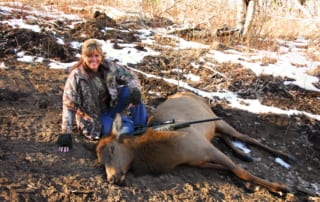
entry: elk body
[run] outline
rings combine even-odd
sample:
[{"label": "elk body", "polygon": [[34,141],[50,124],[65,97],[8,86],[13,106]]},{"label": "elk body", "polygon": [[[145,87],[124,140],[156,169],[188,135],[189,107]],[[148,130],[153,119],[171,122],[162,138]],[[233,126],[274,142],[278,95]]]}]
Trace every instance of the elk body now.
[{"label": "elk body", "polygon": [[[174,131],[156,131],[150,128],[140,136],[132,136],[120,135],[121,125],[121,119],[118,115],[113,124],[113,128],[110,136],[106,136],[100,140],[96,148],[98,160],[105,168],[108,182],[113,183],[122,183],[128,170],[131,169],[135,174],[140,175],[149,173],[157,174],[169,171],[181,164],[205,168],[212,168],[229,170],[241,179],[255,184],[264,186],[273,192],[280,192],[287,191],[287,186],[283,184],[275,182],[269,182],[250,173],[235,163],[227,156],[219,150],[212,144],[211,140],[216,136],[220,137],[237,152],[243,157],[249,159],[250,157],[246,154],[240,151],[232,145],[231,139],[238,139],[249,144],[261,147],[266,150],[287,160],[293,158],[288,155],[280,151],[275,150],[246,135],[239,133],[232,127],[223,120],[190,125],[191,126]],[[191,93],[184,92],[170,96],[165,102],[159,105],[149,122],[162,122],[172,118],[179,122],[183,122],[213,118],[216,116],[202,98]]]}]

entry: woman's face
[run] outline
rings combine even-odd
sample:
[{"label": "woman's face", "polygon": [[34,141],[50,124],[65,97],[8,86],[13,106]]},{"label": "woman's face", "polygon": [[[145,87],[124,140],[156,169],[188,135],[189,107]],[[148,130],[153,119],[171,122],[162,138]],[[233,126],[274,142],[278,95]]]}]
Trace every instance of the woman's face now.
[{"label": "woman's face", "polygon": [[96,72],[98,71],[98,68],[102,61],[103,56],[97,51],[93,51],[89,56],[85,55],[82,56],[85,64],[93,71]]}]

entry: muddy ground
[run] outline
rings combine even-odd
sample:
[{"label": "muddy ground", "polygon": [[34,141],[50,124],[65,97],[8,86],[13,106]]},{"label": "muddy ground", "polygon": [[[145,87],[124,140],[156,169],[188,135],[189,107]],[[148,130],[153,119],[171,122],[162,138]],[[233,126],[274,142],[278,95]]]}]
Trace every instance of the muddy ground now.
[{"label": "muddy ground", "polygon": [[[4,24],[0,24],[0,61],[5,65],[0,70],[0,201],[269,201],[319,201],[320,177],[320,125],[319,121],[303,116],[260,115],[229,108],[225,101],[217,99],[211,101],[213,111],[237,129],[259,140],[268,145],[290,153],[297,158],[297,162],[287,169],[276,163],[273,156],[259,149],[251,147],[254,162],[245,162],[233,156],[232,152],[218,139],[212,142],[235,161],[253,173],[268,180],[286,183],[292,191],[282,196],[274,194],[263,188],[253,190],[243,182],[229,172],[180,166],[171,172],[158,176],[149,176],[135,177],[129,171],[125,186],[108,185],[103,167],[98,164],[94,150],[95,142],[88,142],[74,132],[74,148],[67,154],[59,153],[55,142],[60,131],[63,86],[68,73],[68,71],[48,68],[48,61],[30,63],[18,62],[15,52],[25,51],[29,54],[57,60],[63,62],[77,61],[75,54],[79,52],[67,45],[63,46],[57,43],[52,33],[45,28],[40,34],[24,29],[16,29]],[[189,63],[206,53],[190,51],[185,52],[162,50],[161,56],[147,56],[141,64],[129,66],[148,73],[188,81],[172,70],[178,65],[185,70],[201,76],[203,83],[188,83],[202,90],[214,91],[220,88],[226,88],[237,93],[244,98],[258,98],[266,105],[275,106],[285,109],[295,109],[320,115],[320,94],[304,90],[294,86],[283,86],[284,78],[277,78],[270,76],[258,77],[238,64],[216,64],[216,73],[202,67],[195,71]],[[66,40],[82,41],[90,37],[127,43],[140,42],[134,33],[141,23],[133,22],[120,24],[103,16],[79,24],[72,29],[67,26],[69,22],[55,22],[55,24],[41,24],[42,28],[49,26],[64,36]],[[150,112],[170,94],[183,90],[160,79],[151,78],[139,74],[144,90],[144,100]],[[115,31],[107,34],[99,29],[108,26],[114,27]],[[13,15],[0,17],[1,20],[18,17]],[[142,24],[153,26],[152,20],[148,19]],[[130,28],[130,32],[118,31]],[[143,45],[136,47],[143,51]],[[43,23],[41,20],[33,23]],[[163,39],[158,42],[165,43]],[[156,94],[150,92],[161,92]]]}]

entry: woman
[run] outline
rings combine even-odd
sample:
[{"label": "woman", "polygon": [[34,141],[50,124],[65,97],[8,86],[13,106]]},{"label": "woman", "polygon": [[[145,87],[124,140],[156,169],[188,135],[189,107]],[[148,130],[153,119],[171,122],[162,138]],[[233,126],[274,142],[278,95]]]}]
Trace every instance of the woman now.
[{"label": "woman", "polygon": [[124,67],[105,59],[102,50],[101,44],[95,39],[88,39],[83,44],[81,51],[81,57],[79,61],[71,70],[65,84],[63,96],[62,127],[62,133],[58,139],[59,152],[68,152],[72,145],[72,138],[71,138],[74,116],[76,119],[76,123],[80,133],[90,140],[97,140],[103,135],[108,135],[111,129],[113,120],[116,114],[122,112],[126,109],[130,109],[130,117],[122,116],[124,124],[122,133],[129,134],[133,134],[135,126],[145,125],[147,120],[147,113],[145,107],[141,101],[141,87],[138,79],[134,74]]}]

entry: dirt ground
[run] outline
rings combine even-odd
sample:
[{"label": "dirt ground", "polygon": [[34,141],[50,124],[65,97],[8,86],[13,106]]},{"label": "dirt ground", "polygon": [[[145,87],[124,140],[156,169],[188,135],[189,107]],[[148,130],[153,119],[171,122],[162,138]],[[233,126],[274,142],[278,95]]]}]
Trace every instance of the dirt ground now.
[{"label": "dirt ground", "polygon": [[[171,172],[158,176],[149,176],[135,177],[129,172],[124,186],[108,185],[103,167],[98,164],[94,150],[96,142],[88,142],[74,132],[74,148],[67,154],[59,153],[55,142],[60,131],[63,87],[68,71],[48,68],[49,60],[42,63],[26,63],[18,61],[15,52],[24,50],[29,54],[66,62],[77,61],[75,55],[78,51],[66,45],[59,45],[49,30],[38,33],[23,29],[14,29],[7,25],[0,23],[0,63],[4,62],[6,68],[0,68],[0,201],[269,201],[319,201],[320,183],[320,122],[304,116],[285,116],[268,114],[260,115],[230,108],[224,100],[216,99],[211,101],[213,111],[241,132],[253,137],[272,147],[285,151],[296,157],[297,161],[287,169],[276,163],[273,156],[259,149],[251,147],[254,162],[244,162],[234,156],[229,149],[217,138],[213,143],[235,161],[254,174],[266,179],[286,183],[292,191],[282,196],[274,194],[263,188],[254,190],[229,172],[180,166]],[[203,67],[195,69],[189,64],[205,53],[159,50],[163,53],[158,56],[147,56],[141,64],[130,66],[139,70],[165,77],[186,80],[171,70],[178,65],[185,70],[201,76],[203,83],[188,83],[197,88],[208,91],[215,91],[221,86],[237,93],[244,98],[258,98],[266,105],[275,106],[285,109],[295,109],[320,115],[320,94],[304,90],[294,86],[283,85],[284,78],[277,78],[270,76],[258,77],[238,64],[216,64],[217,74]],[[69,22],[56,22],[56,26],[45,24],[40,26],[52,26],[58,33],[63,33],[66,40],[82,41],[89,37],[96,37],[100,39],[118,41],[125,43],[139,42],[134,28],[139,28],[139,23],[125,23],[119,24],[103,16],[80,24],[72,29],[67,26]],[[139,74],[144,90],[144,100],[150,112],[170,94],[183,90],[160,79],[149,78]],[[99,29],[106,26],[113,26],[116,31],[106,34]],[[130,27],[131,32],[121,32],[117,29],[126,29]],[[0,19],[9,18],[0,14]],[[228,79],[220,76],[225,74]],[[87,33],[86,38],[81,33]],[[151,91],[161,93],[155,94]]]}]

